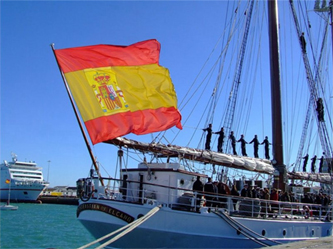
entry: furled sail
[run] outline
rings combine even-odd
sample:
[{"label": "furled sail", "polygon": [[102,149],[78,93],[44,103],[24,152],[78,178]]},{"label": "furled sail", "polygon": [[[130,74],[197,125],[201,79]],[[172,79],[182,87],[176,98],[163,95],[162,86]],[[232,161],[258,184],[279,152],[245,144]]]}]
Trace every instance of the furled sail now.
[{"label": "furled sail", "polygon": [[143,152],[151,152],[155,154],[159,157],[177,157],[192,160],[198,162],[231,167],[231,168],[240,169],[269,174],[273,173],[275,169],[269,160],[261,159],[257,158],[243,157],[211,151],[204,150],[178,146],[169,144],[167,145],[159,143],[146,143],[133,140],[121,137],[107,141],[105,143],[113,144],[118,146],[136,150]]}]

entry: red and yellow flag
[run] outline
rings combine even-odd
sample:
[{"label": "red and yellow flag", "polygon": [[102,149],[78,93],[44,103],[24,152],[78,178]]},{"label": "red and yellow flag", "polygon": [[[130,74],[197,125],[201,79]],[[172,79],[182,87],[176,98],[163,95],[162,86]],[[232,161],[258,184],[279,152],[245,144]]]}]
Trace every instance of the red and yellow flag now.
[{"label": "red and yellow flag", "polygon": [[8,184],[10,183],[10,180],[8,179],[6,179],[5,183]]},{"label": "red and yellow flag", "polygon": [[169,75],[168,69],[160,66],[159,61],[160,43],[156,40],[147,40],[127,46],[101,45],[89,46],[55,50],[55,55],[72,93],[93,144],[105,141],[131,133],[139,135],[165,130],[175,126],[181,129],[181,116],[177,108],[177,99],[173,84]]}]

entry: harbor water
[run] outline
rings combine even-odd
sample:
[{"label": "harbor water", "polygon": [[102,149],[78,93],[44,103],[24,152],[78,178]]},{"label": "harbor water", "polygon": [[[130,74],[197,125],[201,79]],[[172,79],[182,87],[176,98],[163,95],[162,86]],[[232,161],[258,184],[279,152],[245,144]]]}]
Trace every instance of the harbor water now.
[{"label": "harbor water", "polygon": [[0,211],[1,224],[0,233],[0,248],[73,248],[77,248],[87,244],[95,240],[91,234],[83,227],[76,217],[76,210],[77,206],[71,205],[43,204],[13,203],[10,204],[20,207],[15,211]]},{"label": "harbor water", "polygon": [[[73,205],[47,204],[10,203],[19,207],[17,211],[0,211],[0,248],[38,248],[48,249],[52,248],[61,249],[77,248],[87,244],[95,240],[91,234],[83,227],[76,217],[76,210],[77,206]],[[333,242],[333,236],[311,241],[307,241],[291,243],[272,247],[278,249],[286,248],[293,249],[319,248],[321,249],[332,248]],[[91,249],[100,244],[95,244]]]}]

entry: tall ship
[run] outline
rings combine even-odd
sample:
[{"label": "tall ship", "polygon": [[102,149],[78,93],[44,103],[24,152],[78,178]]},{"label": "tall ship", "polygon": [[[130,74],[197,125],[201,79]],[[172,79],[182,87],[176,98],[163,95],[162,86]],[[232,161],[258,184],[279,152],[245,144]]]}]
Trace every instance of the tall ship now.
[{"label": "tall ship", "polygon": [[42,192],[49,184],[43,177],[42,168],[38,167],[36,163],[31,161],[27,162],[18,161],[16,155],[12,152],[12,162],[5,161],[1,165],[1,187],[0,191],[1,195],[1,201],[7,201],[8,197],[8,193],[10,190],[10,201],[15,202],[36,202],[38,197]]},{"label": "tall ship", "polygon": [[[224,1],[226,26],[223,32],[221,51],[206,71],[207,75],[197,77],[194,83],[183,88],[188,91],[179,104],[168,70],[159,64],[160,44],[157,40],[147,40],[127,46],[99,45],[61,49],[52,48],[92,162],[89,176],[77,180],[77,192],[80,199],[76,214],[79,220],[101,245],[97,248],[258,248],[299,241],[312,240],[332,235],[332,133],[332,107],[327,99],[331,98],[332,88],[332,65],[329,32],[332,19],[332,2],[316,1],[310,12],[305,1],[279,1],[284,8],[283,15],[288,24],[279,24],[278,4],[276,0],[260,1],[244,1]],[[89,145],[98,143],[117,148],[116,154],[112,163],[116,169],[114,176],[102,176],[101,167]],[[263,82],[270,82],[270,90],[263,95],[272,97],[257,100],[252,96],[261,91],[254,88],[254,84],[259,81],[254,72],[260,72]],[[294,54],[304,76],[297,71],[303,85],[298,86],[294,76],[292,59]],[[289,156],[296,146],[285,140],[299,136],[300,145],[291,162]],[[279,29],[285,29],[291,41],[291,46],[284,40],[282,50],[280,42]],[[291,126],[293,133],[287,133],[287,121],[294,119],[293,125],[305,122],[300,129]],[[270,106],[271,120],[264,119],[266,115],[254,115]],[[323,24],[316,26],[307,15],[316,15]],[[267,46],[260,43],[264,41],[262,34],[268,30]],[[258,135],[248,134],[246,129],[257,128]],[[246,152],[250,142],[253,149],[253,157]],[[289,111],[293,113],[286,116],[282,114]],[[311,38],[315,37],[317,44],[312,42]],[[295,87],[287,91],[284,87]],[[293,92],[297,97],[290,97]]]}]

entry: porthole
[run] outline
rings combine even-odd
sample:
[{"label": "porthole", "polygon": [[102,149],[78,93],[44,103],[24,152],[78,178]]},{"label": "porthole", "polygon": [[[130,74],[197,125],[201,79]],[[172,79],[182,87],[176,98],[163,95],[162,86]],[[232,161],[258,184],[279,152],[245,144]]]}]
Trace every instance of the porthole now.
[{"label": "porthole", "polygon": [[185,182],[184,179],[181,179],[180,182],[181,185],[184,185]]},{"label": "porthole", "polygon": [[312,228],[311,233],[312,237],[314,234],[314,230]]},{"label": "porthole", "polygon": [[237,229],[237,235],[240,235],[241,233],[241,229],[239,229],[241,228]]},{"label": "porthole", "polygon": [[139,214],[137,217],[137,219],[138,219],[144,216],[143,214]]},{"label": "porthole", "polygon": [[262,230],[262,236],[265,236],[266,235],[266,231],[264,230]]},{"label": "porthole", "polygon": [[287,235],[286,234],[286,230],[284,228],[283,232],[283,236]]}]

